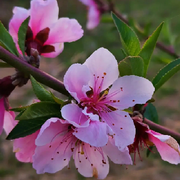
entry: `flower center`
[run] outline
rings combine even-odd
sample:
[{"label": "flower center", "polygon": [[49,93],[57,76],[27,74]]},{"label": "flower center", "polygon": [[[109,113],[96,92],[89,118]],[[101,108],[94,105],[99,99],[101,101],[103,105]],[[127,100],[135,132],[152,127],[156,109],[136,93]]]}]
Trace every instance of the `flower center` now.
[{"label": "flower center", "polygon": [[26,52],[29,57],[31,54],[31,48],[35,49],[40,53],[38,54],[47,53],[54,52],[55,50],[54,46],[50,45],[44,45],[44,44],[47,40],[49,35],[50,29],[48,27],[43,29],[44,30],[39,31],[35,37],[34,39],[33,35],[33,32],[29,26],[28,27],[26,35],[26,42],[25,40]]}]

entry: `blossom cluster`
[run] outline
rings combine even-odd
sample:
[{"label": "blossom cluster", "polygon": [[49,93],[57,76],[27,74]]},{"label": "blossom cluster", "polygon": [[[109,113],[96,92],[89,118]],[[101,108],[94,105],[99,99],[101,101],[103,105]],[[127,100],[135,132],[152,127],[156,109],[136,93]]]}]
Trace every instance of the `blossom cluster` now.
[{"label": "blossom cluster", "polygon": [[[163,135],[152,130],[139,118],[128,113],[128,109],[133,107],[138,104],[142,105],[152,98],[155,89],[152,83],[146,78],[133,75],[119,77],[118,63],[116,59],[110,51],[102,47],[98,49],[82,64],[77,63],[70,66],[64,76],[64,85],[66,89],[72,97],[72,101],[65,105],[59,110],[62,118],[56,117],[52,117],[46,120],[39,130],[27,136],[13,140],[13,150],[18,160],[22,162],[30,162],[38,174],[46,173],[54,173],[69,165],[71,156],[79,173],[86,177],[95,177],[99,179],[104,179],[107,175],[109,171],[109,159],[116,164],[133,165],[133,160],[130,154],[134,154],[134,161],[136,153],[140,154],[140,149],[143,143],[148,148],[153,145],[156,146],[163,160],[173,164],[180,164],[180,149],[177,141],[168,135]],[[9,31],[21,55],[22,53],[18,44],[18,32],[21,25],[26,18],[30,16],[25,43],[25,51],[27,56],[31,56],[31,50],[36,49],[40,55],[47,57],[55,57],[61,53],[64,46],[64,42],[71,42],[80,39],[83,35],[83,31],[80,25],[75,19],[63,18],[58,19],[58,6],[56,0],[32,0],[30,9],[15,7],[13,11],[14,15],[9,24]],[[9,92],[5,89],[0,89],[0,133],[2,133],[3,127],[7,135],[19,123],[15,118],[14,112],[8,111],[7,97],[16,86],[12,78],[7,78],[0,80],[1,87],[7,87]],[[89,16],[98,16],[93,18],[97,20],[96,24],[89,23],[87,28],[92,28],[97,25],[99,21],[99,14],[93,12],[97,5],[92,1],[86,1],[80,0],[89,6],[92,5]]]}]

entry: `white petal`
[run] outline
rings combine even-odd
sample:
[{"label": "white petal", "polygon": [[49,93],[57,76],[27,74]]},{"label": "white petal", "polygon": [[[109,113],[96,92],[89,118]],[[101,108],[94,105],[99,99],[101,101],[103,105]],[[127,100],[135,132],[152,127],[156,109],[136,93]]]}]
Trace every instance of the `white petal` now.
[{"label": "white petal", "polygon": [[118,108],[122,110],[127,108],[132,107],[136,104],[144,104],[150,99],[151,99],[155,89],[152,84],[149,80],[142,77],[132,75],[130,76],[124,76],[119,78],[115,81],[110,89],[107,97],[106,100],[108,100],[108,104]]},{"label": "white petal", "polygon": [[108,159],[105,153],[103,153],[102,149],[97,149],[94,147],[89,146],[91,145],[85,144],[82,148],[84,152],[84,154],[82,153],[77,153],[79,152],[79,148],[77,148],[75,154],[74,152],[73,156],[75,163],[76,168],[78,168],[78,172],[84,176],[87,177],[94,177],[100,179],[104,179],[107,175],[109,171],[109,164]]},{"label": "white petal", "polygon": [[105,90],[107,88],[117,79],[119,74],[117,61],[111,52],[104,48],[100,48],[94,52],[85,62],[84,65],[86,65],[90,71],[92,76],[94,76],[91,80],[89,85],[93,88],[94,91],[100,90],[101,91]]}]

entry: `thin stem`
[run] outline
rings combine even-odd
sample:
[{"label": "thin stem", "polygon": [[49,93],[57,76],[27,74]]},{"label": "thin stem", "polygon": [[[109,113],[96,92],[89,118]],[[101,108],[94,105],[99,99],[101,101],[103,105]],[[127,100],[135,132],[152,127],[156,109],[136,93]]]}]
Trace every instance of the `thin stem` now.
[{"label": "thin stem", "polygon": [[43,84],[63,94],[68,96],[69,94],[67,90],[65,88],[63,82],[62,82],[58,80],[52,76],[32,66],[22,59],[12,54],[8,51],[2,47],[0,45],[0,59],[1,59],[12,66],[16,68],[24,73],[29,75],[30,74],[38,81]]},{"label": "thin stem", "polygon": [[155,123],[145,118],[143,121],[143,122],[147,124],[150,128],[151,129],[158,132],[163,134],[172,136],[173,138],[177,140],[180,145],[180,134],[165,127]]},{"label": "thin stem", "polygon": [[[157,42],[156,44],[157,48],[158,48],[163,51],[175,58],[176,58],[180,57],[177,55],[172,47],[169,47],[160,42]],[[107,10],[108,12],[112,12],[111,11],[124,22],[127,24],[129,24],[129,22],[120,12],[116,10],[113,2],[112,1],[112,0],[107,1],[109,2],[109,8]],[[148,38],[147,36],[144,38]]]}]

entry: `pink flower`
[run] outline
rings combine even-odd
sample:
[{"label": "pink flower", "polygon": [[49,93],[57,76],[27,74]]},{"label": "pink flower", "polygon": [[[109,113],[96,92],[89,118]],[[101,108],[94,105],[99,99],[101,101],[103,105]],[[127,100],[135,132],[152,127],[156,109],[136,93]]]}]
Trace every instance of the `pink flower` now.
[{"label": "pink flower", "polygon": [[129,115],[129,114],[123,110],[132,107],[136,104],[143,104],[152,97],[154,90],[152,83],[148,80],[144,78],[132,75],[133,76],[126,76],[118,78],[119,73],[116,58],[106,49],[100,48],[89,57],[84,64],[74,64],[69,68],[64,77],[64,85],[69,92],[75,99],[78,103],[69,104],[64,106],[61,111],[63,118],[76,127],[80,127],[74,135],[79,139],[87,143],[97,147],[104,146],[108,141],[108,135],[114,136],[115,144],[121,150],[134,142],[135,133],[135,129],[133,121]]},{"label": "pink flower", "polygon": [[14,140],[13,145],[13,152],[17,153],[16,154],[16,157],[19,161],[24,162],[33,162],[32,158],[34,154],[36,146],[35,143],[35,139],[36,139],[39,132],[39,130],[34,133],[30,135],[20,138]]},{"label": "pink flower", "polygon": [[180,149],[179,145],[175,139],[168,135],[163,135],[152,130],[147,130],[149,131],[146,131],[148,135],[149,141],[151,141],[156,147],[161,156],[161,158],[165,161],[167,161],[172,164],[179,164],[180,162]]},{"label": "pink flower", "polygon": [[106,177],[109,171],[109,165],[107,155],[114,163],[121,164],[133,164],[127,148],[126,147],[123,151],[119,151],[117,147],[115,146],[112,138],[110,138],[106,146],[102,147],[94,147],[88,144],[83,142],[75,137],[73,134],[77,129],[72,125],[63,120],[56,118],[51,118],[44,123],[40,130],[40,132],[35,142],[37,147],[34,154],[33,159],[33,166],[36,170],[39,175],[46,172],[50,173],[54,173],[69,165],[70,159],[72,155],[77,169],[78,169],[79,173],[86,177],[91,177],[93,176],[97,178],[102,179]]},{"label": "pink flower", "polygon": [[[35,132],[34,133],[24,137],[15,139],[13,141],[13,152],[15,152],[15,155],[18,160],[22,162],[32,162],[32,157],[34,154],[36,146],[35,143],[35,139],[36,139],[39,132],[39,130]],[[6,118],[6,120],[4,124],[4,129],[7,135],[11,132],[13,128],[17,125],[18,121],[16,120],[15,119],[15,113],[11,111],[8,112],[10,113],[6,113],[6,117],[10,117],[8,118]],[[39,100],[35,100],[37,99],[33,100],[33,103],[39,102]],[[9,115],[12,114],[12,116]]]},{"label": "pink flower", "polygon": [[11,119],[14,119],[15,115],[14,112],[9,111],[8,112],[9,106],[8,98],[7,98],[15,88],[15,87],[17,87],[12,84],[12,80],[10,76],[8,76],[1,79],[0,80],[0,134],[2,133],[4,124],[7,123],[7,127],[8,126],[10,126],[7,122]]},{"label": "pink flower", "polygon": [[64,42],[70,42],[75,41],[79,39],[83,36],[83,31],[77,20],[73,19],[66,18],[62,18],[58,19],[59,8],[56,0],[31,0],[31,7],[29,10],[19,7],[15,7],[13,10],[14,15],[9,24],[9,31],[13,38],[18,48],[18,31],[20,26],[25,19],[30,16],[29,26],[27,31],[25,44],[26,48],[26,52],[28,56],[31,54],[31,48],[37,49],[40,54],[46,57],[55,57],[60,54],[63,50],[64,46]]},{"label": "pink flower", "polygon": [[102,13],[103,12],[99,9],[101,8],[97,6],[99,5],[94,1],[96,0],[79,0],[88,7],[88,16],[87,29],[92,29],[96,27],[99,23],[100,21],[100,17]]},{"label": "pink flower", "polygon": [[162,159],[165,161],[167,161],[172,164],[179,164],[180,162],[180,150],[179,145],[175,139],[168,135],[165,135],[161,134],[149,129],[149,126],[143,123],[141,119],[137,117],[135,117],[133,118],[136,129],[136,134],[135,139],[133,144],[129,146],[130,153],[134,153],[134,163],[136,154],[137,151],[140,157],[140,147],[142,148],[143,145],[147,147],[148,148],[151,146],[155,145],[157,149],[160,154]]}]

